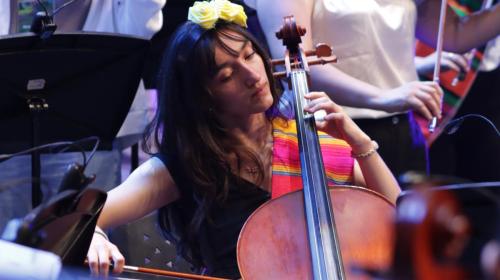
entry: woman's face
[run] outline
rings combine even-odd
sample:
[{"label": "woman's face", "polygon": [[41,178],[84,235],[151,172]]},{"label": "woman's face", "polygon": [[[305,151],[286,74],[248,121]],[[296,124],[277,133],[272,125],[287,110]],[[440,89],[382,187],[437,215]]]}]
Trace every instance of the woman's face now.
[{"label": "woman's face", "polygon": [[[242,118],[258,113],[263,113],[272,106],[273,100],[267,76],[262,58],[254,49],[251,41],[236,41],[223,36],[221,39],[225,45],[233,50],[237,55],[229,53],[216,43],[215,52],[215,59],[217,70],[214,78],[209,82],[208,87],[215,102],[216,112],[219,116],[226,117]],[[229,31],[234,36],[242,37],[236,33]]]}]

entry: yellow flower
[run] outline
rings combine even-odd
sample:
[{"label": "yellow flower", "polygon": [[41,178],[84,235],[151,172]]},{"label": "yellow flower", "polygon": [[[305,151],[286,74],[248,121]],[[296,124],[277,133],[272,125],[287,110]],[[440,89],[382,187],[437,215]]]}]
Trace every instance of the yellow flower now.
[{"label": "yellow flower", "polygon": [[188,16],[188,20],[198,24],[205,29],[210,29],[214,27],[219,17],[219,13],[217,8],[213,2],[196,1],[193,6],[189,8]]},{"label": "yellow flower", "polygon": [[234,8],[235,14],[232,20],[232,22],[233,22],[243,27],[247,27],[246,20],[247,22],[247,15],[245,14],[244,9],[241,5],[233,4],[232,4]]},{"label": "yellow flower", "polygon": [[231,1],[225,0],[215,0],[213,1],[217,8],[219,12],[219,16],[220,18],[229,22],[233,22],[243,27],[247,27],[246,22],[247,17],[242,6],[229,2]]},{"label": "yellow flower", "polygon": [[212,1],[219,11],[223,9],[223,7],[228,5],[233,4],[230,1],[226,0],[212,0]]},{"label": "yellow flower", "polygon": [[201,26],[205,29],[209,29],[214,28],[216,23],[219,18],[223,20],[237,24],[243,27],[247,27],[246,21],[247,17],[242,6],[237,4],[232,3],[227,0],[213,0],[209,2],[203,1],[196,1],[193,6],[189,8],[188,19],[189,20]]}]

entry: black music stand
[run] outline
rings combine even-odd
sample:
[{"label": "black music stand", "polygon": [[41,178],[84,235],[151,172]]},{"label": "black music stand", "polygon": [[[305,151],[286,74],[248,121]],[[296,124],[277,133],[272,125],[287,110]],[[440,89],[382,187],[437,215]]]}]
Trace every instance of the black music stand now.
[{"label": "black music stand", "polygon": [[[0,139],[0,154],[13,153],[40,145],[60,141],[71,141],[90,136],[98,136],[101,141],[99,149],[112,149],[112,143],[128,112],[138,87],[145,54],[149,46],[149,41],[135,37],[104,33],[75,32],[73,33],[55,34],[44,40],[32,33],[4,36],[0,36]],[[32,196],[33,208],[43,200],[40,185],[40,152],[32,152]]]}]

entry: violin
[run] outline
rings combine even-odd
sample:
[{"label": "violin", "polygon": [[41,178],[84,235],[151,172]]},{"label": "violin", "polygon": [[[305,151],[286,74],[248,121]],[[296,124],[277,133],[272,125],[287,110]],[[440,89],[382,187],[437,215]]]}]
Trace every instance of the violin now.
[{"label": "violin", "polygon": [[[293,16],[285,17],[283,27],[276,34],[287,48],[284,59],[274,61],[274,64],[284,64],[287,71],[275,73],[275,77],[286,77],[293,91],[303,189],[282,196],[267,202],[257,209],[247,220],[241,231],[237,246],[238,265],[243,279],[359,279],[367,276],[359,272],[367,270],[389,270],[392,257],[394,205],[381,195],[365,188],[349,186],[328,187],[319,144],[314,115],[305,112],[303,108],[308,102],[303,96],[309,92],[309,65],[335,62],[336,58],[331,55],[331,48],[322,44],[312,51],[305,51],[300,48],[301,38],[307,31],[296,24]],[[320,57],[310,63],[307,57],[312,55]]]},{"label": "violin", "polygon": [[[420,77],[424,80],[433,80],[439,82],[444,92],[442,108],[442,119],[435,125],[433,133],[429,129],[428,121],[420,115],[415,115],[415,118],[420,127],[423,134],[429,146],[435,141],[448,123],[453,119],[462,103],[465,99],[473,84],[477,75],[486,46],[482,46],[469,51],[465,56],[470,70],[466,72],[462,70],[458,72],[454,71],[439,72],[439,66],[440,60],[436,60],[435,74],[424,77]],[[460,16],[464,16],[474,12],[472,3],[462,3],[456,0],[443,0]],[[426,56],[435,51],[434,49],[420,41],[417,41],[416,48],[416,56]],[[487,9],[492,6],[492,1],[484,0],[481,6],[481,10]],[[440,52],[439,48],[436,48],[436,51]],[[444,35],[440,34],[438,39]]]}]

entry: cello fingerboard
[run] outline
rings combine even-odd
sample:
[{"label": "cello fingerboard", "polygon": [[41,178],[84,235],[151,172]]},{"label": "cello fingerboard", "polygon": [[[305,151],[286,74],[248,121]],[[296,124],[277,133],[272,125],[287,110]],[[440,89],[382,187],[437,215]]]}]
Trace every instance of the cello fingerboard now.
[{"label": "cello fingerboard", "polygon": [[315,122],[314,115],[304,112],[304,107],[308,101],[304,98],[304,94],[309,92],[307,81],[308,81],[306,71],[302,70],[291,71],[289,76],[294,94],[294,99],[295,117],[297,125],[297,131],[304,192],[304,205],[308,230],[307,229],[312,259],[313,275],[315,280],[322,279],[345,279],[344,269],[343,268],[339,242],[331,205],[330,197],[327,186],[327,181]]}]

